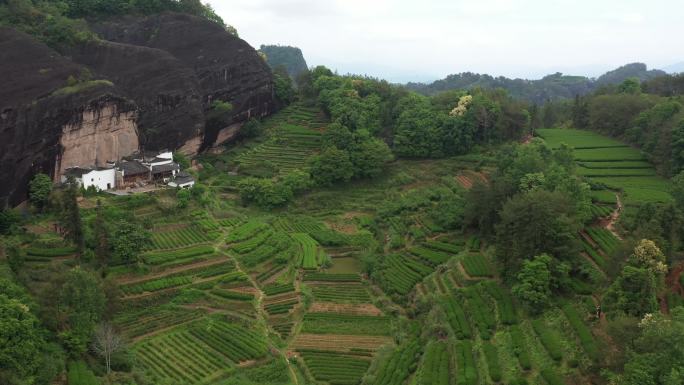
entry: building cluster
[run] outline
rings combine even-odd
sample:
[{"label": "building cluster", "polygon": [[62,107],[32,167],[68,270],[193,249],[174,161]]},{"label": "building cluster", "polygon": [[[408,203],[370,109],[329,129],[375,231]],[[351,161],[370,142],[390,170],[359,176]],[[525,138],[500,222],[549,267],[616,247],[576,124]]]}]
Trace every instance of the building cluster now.
[{"label": "building cluster", "polygon": [[67,168],[61,177],[63,183],[71,176],[81,186],[87,189],[92,186],[98,190],[120,190],[132,188],[143,187],[152,183],[157,184],[164,184],[172,187],[189,188],[193,186],[195,182],[193,177],[182,170],[179,164],[173,161],[173,154],[169,151],[151,153],[147,152],[141,152],[114,162],[109,162],[103,167],[94,167],[90,168],[80,167]]}]

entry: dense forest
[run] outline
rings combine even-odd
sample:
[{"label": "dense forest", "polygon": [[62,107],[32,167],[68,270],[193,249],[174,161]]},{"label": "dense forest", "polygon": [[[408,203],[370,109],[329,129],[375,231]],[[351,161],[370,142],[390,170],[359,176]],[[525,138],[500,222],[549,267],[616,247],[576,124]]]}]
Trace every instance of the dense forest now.
[{"label": "dense forest", "polygon": [[424,94],[431,95],[448,90],[480,88],[501,88],[506,90],[511,96],[537,104],[542,104],[550,100],[555,100],[572,98],[578,95],[582,96],[590,93],[601,87],[618,84],[628,78],[634,77],[643,81],[666,75],[662,70],[648,70],[644,63],[632,63],[608,72],[595,79],[588,78],[583,76],[572,76],[559,73],[549,75],[539,80],[514,79],[467,72],[448,76],[444,79],[429,84],[413,83],[406,84],[408,88]]},{"label": "dense forest", "polygon": [[[150,193],[116,195],[79,186],[72,177],[57,185],[43,172],[32,176],[26,205],[0,211],[0,383],[11,385],[321,385],[434,385],[530,384],[671,385],[684,383],[684,115],[684,75],[663,75],[639,65],[625,67],[594,80],[557,74],[532,83],[463,73],[431,86],[400,86],[369,77],[336,74],[325,66],[310,67],[296,75],[277,64],[272,78],[279,109],[270,116],[248,119],[232,141],[190,159],[178,150],[172,155],[197,181],[190,189],[161,187]],[[56,49],[83,39],[96,39],[83,20],[170,10],[199,15],[224,25],[211,8],[196,1],[47,1],[11,0],[0,5],[0,23],[31,33]],[[220,126],[233,105],[219,100],[211,106],[209,121]],[[268,60],[279,56],[261,46]]]}]

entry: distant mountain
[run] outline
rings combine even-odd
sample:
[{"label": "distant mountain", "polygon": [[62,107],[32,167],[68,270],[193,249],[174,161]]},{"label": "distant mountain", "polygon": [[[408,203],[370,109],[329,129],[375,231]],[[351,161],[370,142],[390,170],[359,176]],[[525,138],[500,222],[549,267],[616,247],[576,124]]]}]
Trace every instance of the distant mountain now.
[{"label": "distant mountain", "polygon": [[502,88],[506,90],[514,97],[524,99],[534,103],[541,104],[547,101],[574,97],[578,95],[586,95],[601,86],[618,84],[630,77],[636,77],[642,80],[648,80],[667,74],[662,70],[648,70],[646,65],[642,63],[632,63],[608,72],[596,79],[589,78],[584,76],[572,76],[559,73],[548,75],[541,79],[536,80],[518,79],[512,79],[504,77],[495,77],[485,74],[478,74],[469,72],[450,75],[445,78],[429,84],[421,83],[409,83],[405,85],[410,89],[423,94],[430,95],[445,91],[457,89],[488,88]]},{"label": "distant mountain", "polygon": [[268,64],[273,70],[280,66],[283,66],[292,79],[296,79],[299,74],[308,69],[307,64],[300,48],[290,46],[270,45],[261,45],[260,50],[266,57],[266,59]]},{"label": "distant mountain", "polygon": [[671,74],[684,73],[684,62],[681,62],[662,68],[664,71]]},{"label": "distant mountain", "polygon": [[596,84],[599,86],[618,84],[624,81],[625,79],[635,77],[643,81],[652,79],[656,77],[666,75],[665,71],[654,69],[650,71],[644,63],[631,63],[608,72],[596,79]]}]

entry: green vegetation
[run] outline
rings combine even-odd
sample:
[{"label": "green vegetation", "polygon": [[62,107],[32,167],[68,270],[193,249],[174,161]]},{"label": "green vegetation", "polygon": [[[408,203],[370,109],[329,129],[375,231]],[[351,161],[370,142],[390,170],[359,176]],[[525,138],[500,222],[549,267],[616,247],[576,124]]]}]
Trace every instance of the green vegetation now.
[{"label": "green vegetation", "polygon": [[451,374],[450,356],[447,344],[442,342],[430,344],[427,348],[424,355],[423,362],[420,368],[420,374],[418,383],[422,385],[450,385],[450,372]]},{"label": "green vegetation", "polygon": [[[247,131],[222,151],[193,158],[200,190],[170,191],[122,197],[82,194],[70,185],[48,191],[38,183],[27,211],[3,211],[0,244],[0,333],[10,343],[0,349],[0,382],[49,384],[72,362],[80,366],[65,373],[89,373],[87,382],[132,384],[285,385],[317,382],[345,385],[524,383],[589,383],[602,377],[617,384],[681,383],[672,368],[684,367],[677,350],[682,343],[681,295],[675,262],[681,253],[684,177],[676,177],[671,185],[655,176],[650,155],[590,130],[537,130],[546,140],[532,138],[524,144],[505,142],[522,137],[538,118],[538,111],[497,91],[450,92],[427,99],[374,79],[336,75],[321,66],[303,74],[298,101],[262,121],[250,121]],[[109,365],[92,347],[107,320],[124,343]],[[670,197],[663,200],[647,191],[651,187]],[[606,216],[615,214],[616,222],[606,229]],[[621,88],[633,93],[633,82]],[[213,109],[226,109],[224,100]],[[667,304],[669,315],[658,311]]]},{"label": "green vegetation", "polygon": [[389,335],[391,322],[390,318],[382,316],[359,316],[331,313],[307,313],[304,318],[303,332],[308,333],[331,334],[346,334],[369,335]]},{"label": "green vegetation", "polygon": [[358,384],[361,378],[367,370],[370,364],[368,360],[363,356],[347,355],[322,351],[318,351],[300,350],[305,363],[317,381],[325,381],[333,385],[349,385]]}]

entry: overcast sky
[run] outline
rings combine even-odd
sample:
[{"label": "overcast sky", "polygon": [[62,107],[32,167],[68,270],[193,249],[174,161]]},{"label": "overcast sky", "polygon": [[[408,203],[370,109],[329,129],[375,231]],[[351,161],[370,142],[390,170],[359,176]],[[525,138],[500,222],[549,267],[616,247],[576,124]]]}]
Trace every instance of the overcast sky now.
[{"label": "overcast sky", "polygon": [[342,73],[366,74],[394,81],[423,81],[441,78],[448,74],[468,71],[513,77],[536,78],[555,72],[595,76],[625,63],[641,61],[656,69],[684,61],[684,0],[356,0],[209,0],[226,23],[236,27],[241,37],[257,49],[262,44],[294,45],[301,48],[309,66],[323,64]]}]

